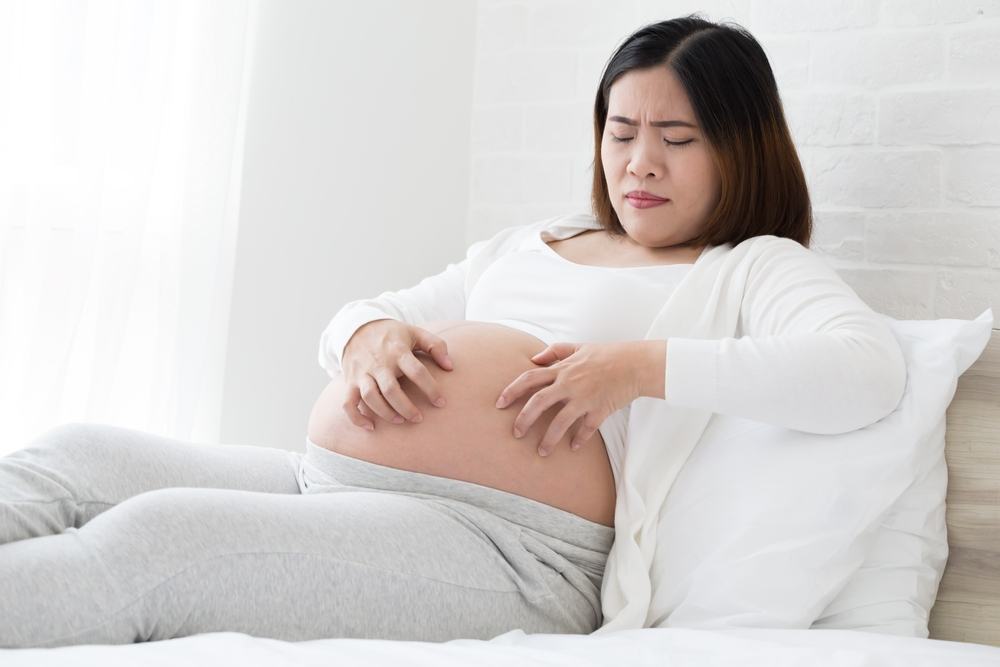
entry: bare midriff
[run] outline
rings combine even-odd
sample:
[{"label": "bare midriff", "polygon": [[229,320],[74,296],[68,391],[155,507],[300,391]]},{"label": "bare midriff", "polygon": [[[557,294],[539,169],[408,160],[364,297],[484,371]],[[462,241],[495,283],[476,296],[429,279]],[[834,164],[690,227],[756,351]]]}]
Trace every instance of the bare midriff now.
[{"label": "bare midriff", "polygon": [[579,419],[562,437],[546,458],[536,450],[552,419],[565,405],[558,402],[543,412],[520,439],[513,436],[513,422],[535,390],[530,390],[502,410],[494,405],[501,391],[524,371],[540,367],[529,358],[546,347],[544,342],[530,334],[498,323],[441,320],[420,325],[445,340],[454,370],[443,370],[427,353],[415,352],[436,381],[448,405],[438,409],[406,375],[398,378],[402,388],[424,417],[420,423],[394,424],[376,416],[374,431],[368,431],[352,423],[343,409],[347,387],[341,375],[332,379],[318,397],[309,418],[308,438],[317,445],[347,456],[390,467],[475,483],[513,493],[566,511],[607,526],[613,526],[616,494],[615,483],[603,437],[598,431],[577,450],[569,448]]}]

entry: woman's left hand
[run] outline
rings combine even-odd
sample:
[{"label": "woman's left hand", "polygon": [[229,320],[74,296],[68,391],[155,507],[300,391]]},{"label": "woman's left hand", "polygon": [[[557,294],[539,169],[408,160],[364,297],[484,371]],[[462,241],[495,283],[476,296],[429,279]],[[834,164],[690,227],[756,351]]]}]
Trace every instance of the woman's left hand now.
[{"label": "woman's left hand", "polygon": [[585,343],[556,342],[550,345],[530,359],[534,362],[547,367],[525,371],[503,390],[497,403],[498,408],[506,407],[530,390],[536,390],[514,421],[514,436],[518,437],[527,432],[540,415],[554,404],[565,402],[565,406],[552,420],[538,448],[539,455],[547,456],[575,422],[582,417],[582,422],[575,432],[571,448],[575,450],[595,433],[606,418],[640,396],[640,384],[635,363],[635,348],[629,342]]}]

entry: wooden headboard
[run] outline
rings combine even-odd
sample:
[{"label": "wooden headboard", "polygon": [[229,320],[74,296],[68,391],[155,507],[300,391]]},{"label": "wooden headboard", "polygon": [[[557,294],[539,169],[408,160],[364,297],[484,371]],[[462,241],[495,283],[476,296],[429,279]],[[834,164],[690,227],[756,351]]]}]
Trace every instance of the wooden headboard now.
[{"label": "wooden headboard", "polygon": [[946,500],[946,517],[949,547],[948,561],[929,620],[929,636],[933,639],[970,642],[1000,646],[1000,329],[994,329],[991,338],[981,357],[960,377],[955,396],[947,412],[946,448],[945,453],[949,476]]}]

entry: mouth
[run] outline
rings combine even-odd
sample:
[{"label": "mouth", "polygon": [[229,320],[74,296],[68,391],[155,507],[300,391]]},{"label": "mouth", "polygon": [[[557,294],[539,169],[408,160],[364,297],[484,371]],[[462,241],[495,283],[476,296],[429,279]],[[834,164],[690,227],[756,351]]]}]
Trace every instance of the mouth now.
[{"label": "mouth", "polygon": [[629,193],[625,195],[627,199],[639,201],[660,202],[664,202],[669,201],[669,199],[660,197],[646,193]]},{"label": "mouth", "polygon": [[645,199],[628,196],[625,198],[630,206],[637,209],[646,209],[663,205],[671,201],[668,199]]}]

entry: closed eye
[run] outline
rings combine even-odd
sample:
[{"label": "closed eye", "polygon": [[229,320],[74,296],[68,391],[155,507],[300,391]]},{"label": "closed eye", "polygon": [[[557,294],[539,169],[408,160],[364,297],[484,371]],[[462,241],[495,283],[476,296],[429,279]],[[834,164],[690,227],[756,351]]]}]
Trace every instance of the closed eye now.
[{"label": "closed eye", "polygon": [[[689,140],[681,142],[674,142],[664,139],[664,141],[667,145],[674,146],[684,146],[693,142],[694,140]],[[612,139],[618,142],[626,142],[631,141],[634,137],[619,137],[612,135]]]}]

